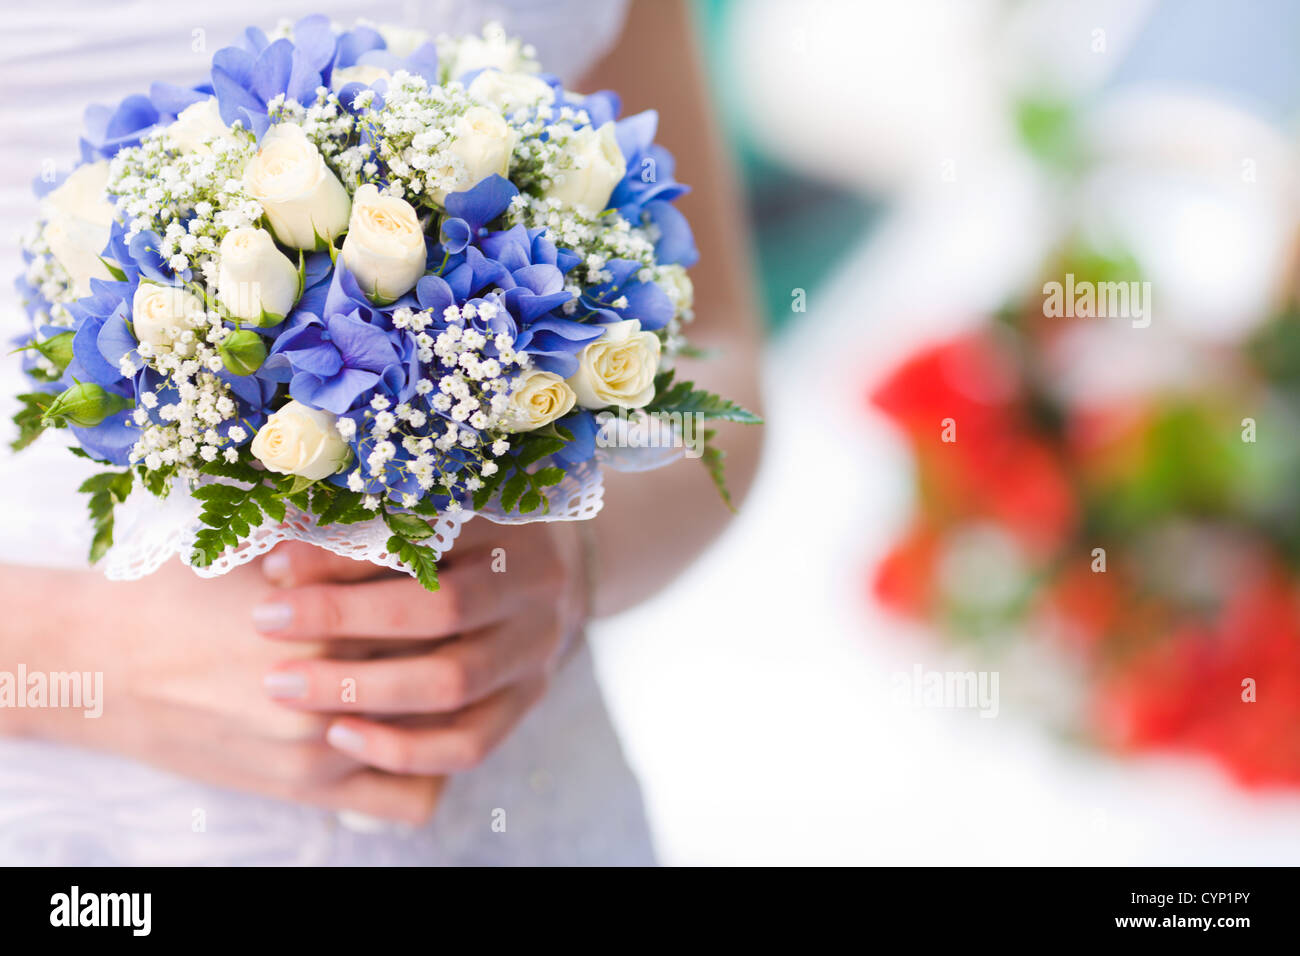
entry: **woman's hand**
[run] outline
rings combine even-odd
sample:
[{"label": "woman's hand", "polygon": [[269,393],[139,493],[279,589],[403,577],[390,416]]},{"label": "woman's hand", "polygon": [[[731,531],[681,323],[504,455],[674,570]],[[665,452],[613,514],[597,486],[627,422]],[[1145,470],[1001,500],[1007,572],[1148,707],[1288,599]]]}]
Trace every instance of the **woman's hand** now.
[{"label": "woman's hand", "polygon": [[[103,672],[102,716],[88,720],[81,709],[5,710],[3,731],[115,752],[212,784],[288,800],[415,823],[430,817],[443,783],[439,779],[378,773],[325,743],[326,719],[309,713],[288,711],[267,701],[261,681],[281,650],[257,635],[248,612],[272,592],[257,565],[248,566],[208,581],[174,561],[152,575],[132,583],[109,582],[96,572],[62,572],[16,567],[0,568],[0,598],[10,614],[3,641],[3,670],[24,663],[29,672]],[[357,654],[353,647],[312,643],[300,648],[304,656]]]},{"label": "woman's hand", "polygon": [[[263,571],[282,588],[252,612],[260,632],[298,655],[277,665],[267,676],[267,693],[296,713],[331,715],[326,740],[342,753],[376,768],[400,774],[444,774],[467,770],[482,761],[543,693],[567,646],[579,631],[587,609],[582,543],[572,522],[502,527],[479,518],[468,523],[440,570],[440,591],[429,594],[409,577],[300,543],[283,543],[263,561]],[[373,642],[374,652],[363,660],[299,653],[304,645],[341,639]]]}]

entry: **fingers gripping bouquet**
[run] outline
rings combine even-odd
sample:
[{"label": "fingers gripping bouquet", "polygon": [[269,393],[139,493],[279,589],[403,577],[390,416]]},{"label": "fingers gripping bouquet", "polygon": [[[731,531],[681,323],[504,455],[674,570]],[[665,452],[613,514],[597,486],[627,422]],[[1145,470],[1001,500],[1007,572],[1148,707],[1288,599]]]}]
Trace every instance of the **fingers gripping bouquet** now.
[{"label": "fingers gripping bouquet", "polygon": [[[267,35],[255,28],[214,56],[209,80],[191,89],[159,84],[113,108],[90,107],[80,165],[60,183],[37,183],[46,192],[19,282],[33,329],[20,343],[33,388],[20,397],[18,449],[52,426],[72,429],[75,453],[110,467],[84,483],[96,532],[91,554],[116,578],[146,574],[175,552],[202,574],[220,573],[291,537],[411,572],[429,589],[437,588],[436,562],[471,513],[506,522],[590,517],[600,506],[602,466],[643,469],[669,461],[686,427],[706,418],[756,422],[753,414],[672,376],[693,302],[687,268],[698,258],[689,227],[671,202],[685,192],[655,134],[654,112],[619,119],[614,93],[572,94],[533,62],[530,49],[491,26],[481,36],[425,38],[361,24],[342,32],[317,15]],[[669,442],[636,440],[651,422],[679,426]],[[721,489],[721,453],[705,445],[703,455]]]}]

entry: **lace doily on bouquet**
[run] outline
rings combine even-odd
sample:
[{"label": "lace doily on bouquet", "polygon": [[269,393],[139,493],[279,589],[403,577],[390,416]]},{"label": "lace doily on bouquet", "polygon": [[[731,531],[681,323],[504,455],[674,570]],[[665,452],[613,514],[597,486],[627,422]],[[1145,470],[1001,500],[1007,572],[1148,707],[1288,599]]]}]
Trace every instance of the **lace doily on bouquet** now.
[{"label": "lace doily on bouquet", "polygon": [[[190,566],[196,535],[203,526],[198,518],[203,505],[180,486],[162,500],[137,487],[117,511],[113,544],[99,565],[112,580],[134,580],[152,573],[175,555]],[[600,447],[594,459],[570,469],[563,481],[548,489],[549,510],[545,513],[505,514],[495,505],[478,512],[441,515],[433,524],[435,534],[425,542],[441,557],[451,549],[463,524],[477,514],[499,524],[584,520],[594,517],[603,505],[602,467],[623,471],[642,471],[665,464],[682,454],[682,448],[644,448]],[[408,572],[408,568],[385,548],[391,534],[381,519],[346,525],[317,526],[311,516],[289,504],[284,522],[268,521],[210,565],[192,568],[200,577],[217,577],[249,562],[286,540],[305,541],[338,555]]]}]

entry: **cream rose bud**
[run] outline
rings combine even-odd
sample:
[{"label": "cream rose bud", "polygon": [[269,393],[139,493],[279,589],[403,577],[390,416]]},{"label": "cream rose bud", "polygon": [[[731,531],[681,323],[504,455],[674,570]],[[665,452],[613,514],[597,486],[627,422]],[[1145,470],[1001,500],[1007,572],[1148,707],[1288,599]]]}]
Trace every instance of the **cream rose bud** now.
[{"label": "cream rose bud", "polygon": [[442,203],[447,193],[467,190],[491,174],[508,175],[510,159],[518,140],[518,132],[507,123],[499,111],[480,106],[473,106],[466,110],[457,120],[453,128],[454,141],[446,148],[459,164],[442,171],[444,181],[450,180],[448,188],[433,190],[435,200]]},{"label": "cream rose bud", "polygon": [[330,242],[346,228],[350,210],[350,200],[344,187],[326,164],[315,144],[309,140],[301,127],[291,123],[282,123],[271,128],[263,137],[259,151],[245,168],[244,183],[250,195],[261,203],[276,238],[291,248],[310,250],[317,246],[317,237]]},{"label": "cream rose bud", "polygon": [[214,140],[231,139],[231,129],[220,117],[217,98],[211,97],[184,108],[171,125],[166,128],[166,135],[174,149],[181,153],[202,152],[210,151],[209,143]]},{"label": "cream rose bud", "polygon": [[182,355],[189,355],[194,349],[193,341],[185,341],[183,333],[206,325],[206,310],[201,300],[184,288],[141,282],[138,286],[132,301],[131,323],[137,341],[155,348],[169,348]]},{"label": "cream rose bud", "polygon": [[372,87],[378,80],[391,80],[391,74],[387,69],[374,65],[365,65],[359,64],[349,67],[337,69],[333,72],[331,79],[331,89],[336,92],[340,91],[348,83],[359,83]]},{"label": "cream rose bud", "polygon": [[571,136],[563,151],[569,163],[561,171],[547,193],[548,198],[558,199],[564,207],[594,216],[604,209],[614,189],[626,174],[626,162],[618,145],[613,122],[607,122],[598,131],[586,126]]},{"label": "cream rose bud", "polygon": [[342,245],[342,261],[356,278],[363,291],[375,301],[391,302],[412,288],[425,271],[426,257],[425,237],[415,209],[406,200],[393,196],[381,195],[375,185],[367,183],[359,187],[354,197],[347,234]]},{"label": "cream rose bud", "polygon": [[51,253],[68,274],[78,297],[90,295],[89,281],[91,277],[110,280],[113,276],[100,258],[109,240],[115,209],[106,196],[109,165],[106,160],[80,166],[69,175],[62,184],[44,197],[41,207],[48,218],[41,235],[50,248]]},{"label": "cream rose bud", "polygon": [[312,480],[320,480],[341,471],[351,460],[351,450],[339,434],[336,416],[331,413],[314,409],[295,400],[291,401],[270,415],[251,443],[251,452],[269,470],[275,473],[300,476]]},{"label": "cream rose bud", "polygon": [[520,39],[509,37],[499,24],[490,24],[481,36],[469,35],[462,38],[455,46],[454,56],[450,60],[449,75],[455,80],[467,73],[478,69],[493,68],[507,72],[526,71],[537,72],[537,64],[531,54],[531,48],[525,49]]},{"label": "cream rose bud", "polygon": [[546,371],[533,370],[520,373],[515,379],[508,411],[505,417],[505,427],[512,432],[522,432],[539,428],[568,414],[574,406],[578,398],[568,383],[558,375]]},{"label": "cream rose bud", "polygon": [[554,90],[548,83],[527,73],[510,73],[489,69],[478,74],[468,87],[468,95],[475,100],[510,115],[517,111],[535,106],[542,102],[548,104],[554,101]]},{"label": "cream rose bud", "polygon": [[288,314],[297,299],[299,288],[298,267],[276,247],[271,234],[263,229],[246,227],[231,230],[220,243],[217,285],[218,300],[233,317],[260,324],[265,315],[268,324],[274,324]]},{"label": "cream rose bud", "polygon": [[377,30],[384,39],[387,52],[393,56],[400,58],[409,57],[417,48],[430,41],[430,35],[424,30],[397,25],[378,25]]},{"label": "cream rose bud", "polygon": [[606,325],[604,335],[584,348],[580,354],[578,371],[567,380],[576,395],[578,404],[585,408],[594,409],[617,406],[629,409],[644,407],[655,395],[654,379],[658,369],[661,347],[658,337],[652,333],[641,331],[639,321],[634,319]]},{"label": "cream rose bud", "polygon": [[686,270],[683,266],[676,264],[661,267],[660,272],[659,283],[672,303],[677,316],[689,315],[693,309],[694,297],[694,290],[693,283]]}]

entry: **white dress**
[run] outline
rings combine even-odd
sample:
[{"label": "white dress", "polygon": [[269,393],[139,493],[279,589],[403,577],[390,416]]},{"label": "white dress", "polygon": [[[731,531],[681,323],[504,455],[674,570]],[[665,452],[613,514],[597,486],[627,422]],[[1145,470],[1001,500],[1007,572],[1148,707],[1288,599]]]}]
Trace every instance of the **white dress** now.
[{"label": "white dress", "polygon": [[[397,864],[650,863],[653,859],[639,791],[621,753],[584,649],[560,673],[546,698],[482,767],[453,779],[433,823],[420,831],[364,833],[342,826],[331,812],[216,789],[110,755],[0,737],[0,864]],[[199,18],[185,3],[63,0],[52,4],[11,4],[5,12],[0,56],[0,184],[6,229],[0,239],[0,277],[16,276],[21,266],[16,239],[37,212],[30,184],[49,160],[65,171],[74,161],[82,111],[91,102],[113,103],[157,80],[188,84],[203,80],[211,54],[252,24],[269,28],[267,3],[229,0],[207,6]],[[623,23],[624,4],[610,0],[437,0],[419,3],[280,0],[269,7],[277,19],[322,12],[345,24],[361,13],[369,20],[421,27],[434,34],[475,31],[492,19],[534,44],[544,68],[574,81],[612,45]],[[0,454],[0,560],[60,567],[83,567],[89,537],[82,497],[74,491],[87,470],[51,434],[19,456]],[[6,425],[23,380],[11,357],[0,372],[0,399]],[[5,341],[25,328],[15,294],[0,293],[0,317]],[[20,662],[7,655],[0,632],[0,670],[13,672]],[[205,811],[206,832],[191,832],[194,810]],[[506,810],[506,832],[493,831],[494,811]]]}]

